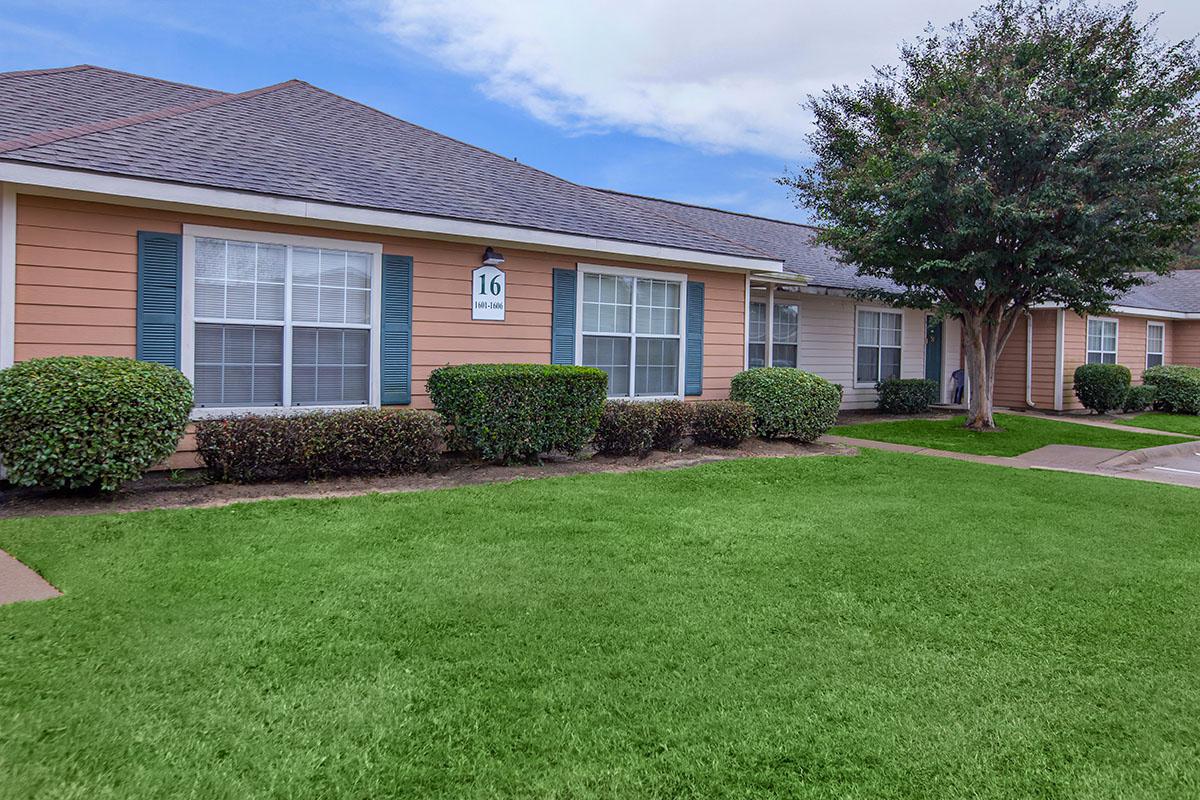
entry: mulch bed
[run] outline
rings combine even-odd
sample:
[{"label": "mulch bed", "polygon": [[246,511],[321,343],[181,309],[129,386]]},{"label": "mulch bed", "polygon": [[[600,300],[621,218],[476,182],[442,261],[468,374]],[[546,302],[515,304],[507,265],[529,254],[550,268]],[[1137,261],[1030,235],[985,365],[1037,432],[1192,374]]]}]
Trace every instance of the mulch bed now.
[{"label": "mulch bed", "polygon": [[447,456],[426,473],[386,476],[353,476],[306,482],[282,482],[241,485],[209,483],[200,469],[176,472],[155,471],[107,496],[88,496],[14,487],[0,481],[0,518],[107,513],[160,509],[221,506],[233,503],[267,499],[345,497],[378,492],[408,492],[529,479],[606,472],[617,473],[650,469],[673,469],[727,459],[753,457],[783,457],[854,454],[854,448],[833,444],[804,444],[753,439],[734,449],[695,447],[677,453],[653,452],[644,459],[597,456],[575,458],[548,458],[540,465],[495,466]]}]

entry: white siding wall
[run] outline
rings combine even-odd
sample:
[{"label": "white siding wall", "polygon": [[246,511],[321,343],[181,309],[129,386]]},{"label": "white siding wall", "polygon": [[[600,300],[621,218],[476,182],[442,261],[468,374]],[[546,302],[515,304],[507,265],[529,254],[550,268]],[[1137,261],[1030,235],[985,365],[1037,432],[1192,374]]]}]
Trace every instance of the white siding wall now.
[{"label": "white siding wall", "polygon": [[[800,294],[801,339],[799,367],[843,385],[843,408],[868,410],[876,406],[877,394],[873,387],[854,387],[856,307],[871,305],[846,298],[806,294]],[[907,309],[902,311],[903,317],[901,365],[901,376],[905,378],[920,378],[924,376],[924,312]],[[945,339],[958,338],[956,330],[946,332]]]},{"label": "white siding wall", "polygon": [[[843,297],[798,293],[776,293],[776,301],[800,302],[800,340],[799,367],[843,386],[843,408],[853,410],[869,410],[877,405],[877,393],[873,387],[854,387],[856,309],[861,306],[879,308],[871,303]],[[905,378],[922,378],[925,374],[925,312],[906,308],[903,312],[901,367],[901,376]],[[948,402],[952,395],[951,373],[959,368],[961,355],[961,337],[959,321],[947,319],[943,329],[942,402]],[[755,290],[751,297],[756,302],[766,302],[767,292]]]}]

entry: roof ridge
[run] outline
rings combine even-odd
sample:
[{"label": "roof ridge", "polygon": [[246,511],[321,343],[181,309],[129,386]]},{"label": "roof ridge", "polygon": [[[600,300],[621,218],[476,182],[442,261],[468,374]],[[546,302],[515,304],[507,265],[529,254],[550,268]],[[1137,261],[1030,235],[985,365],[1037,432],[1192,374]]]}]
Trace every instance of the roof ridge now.
[{"label": "roof ridge", "polygon": [[226,91],[184,82],[166,79],[138,73],[90,64],[77,65],[83,69],[90,69],[113,74],[149,80],[157,83],[166,84],[192,89],[196,89],[222,95],[228,95],[232,93]]},{"label": "roof ridge", "polygon": [[[740,246],[765,257],[779,261],[785,260],[780,254],[770,253],[766,251],[748,243],[698,225],[692,222],[668,214],[664,211],[652,210],[651,212],[691,229],[701,231],[717,239]],[[630,208],[639,211],[646,211],[624,200],[618,200]],[[590,187],[584,187],[600,192],[604,192],[617,196],[624,194],[619,192],[611,192]]]},{"label": "roof ridge", "polygon": [[703,210],[760,220],[821,231],[822,227],[809,223],[805,223],[779,219],[758,214],[736,211],[698,204],[646,195],[601,187],[591,187],[598,191],[615,195],[619,195]]},{"label": "roof ridge", "polygon": [[281,83],[233,94],[221,94],[190,103],[167,107],[153,111],[69,127],[35,133],[0,142],[0,154],[41,146],[96,133],[109,131],[182,115],[226,103],[271,92],[297,82],[290,80]]},{"label": "roof ridge", "polygon": [[0,72],[0,79],[6,78],[59,73],[78,71],[83,71],[89,69],[95,69],[94,65],[84,64],[63,67],[10,71],[4,72]]}]

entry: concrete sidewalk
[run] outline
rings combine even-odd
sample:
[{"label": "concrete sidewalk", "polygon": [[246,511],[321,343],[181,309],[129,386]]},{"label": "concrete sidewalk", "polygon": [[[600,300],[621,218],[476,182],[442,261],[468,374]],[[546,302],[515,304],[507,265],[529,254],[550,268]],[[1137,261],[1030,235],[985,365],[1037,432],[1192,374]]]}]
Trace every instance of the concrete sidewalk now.
[{"label": "concrete sidewalk", "polygon": [[61,592],[47,582],[38,574],[4,551],[0,550],[0,605],[23,601],[47,599],[60,596]]},{"label": "concrete sidewalk", "polygon": [[[1043,469],[1196,487],[1200,489],[1200,466],[1195,471],[1178,466],[1170,466],[1164,469],[1159,464],[1179,464],[1181,459],[1199,458],[1200,442],[1168,445],[1131,451],[1070,445],[1049,445],[1014,457],[982,455],[942,450],[842,436],[825,435],[818,441],[839,445],[929,456],[1022,469]],[[1124,430],[1137,430],[1121,426],[1114,426]]]}]

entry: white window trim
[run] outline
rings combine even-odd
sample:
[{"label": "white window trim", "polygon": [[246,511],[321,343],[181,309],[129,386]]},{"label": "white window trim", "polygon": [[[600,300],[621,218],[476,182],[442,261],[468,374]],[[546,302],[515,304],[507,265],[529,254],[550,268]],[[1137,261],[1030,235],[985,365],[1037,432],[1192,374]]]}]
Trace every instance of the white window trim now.
[{"label": "white window trim", "polygon": [[[905,319],[904,310],[890,307],[859,305],[855,305],[852,322],[854,329],[854,345],[851,362],[853,385],[854,389],[874,389],[879,381],[862,382],[858,380],[857,359],[857,352],[859,348],[859,332],[858,317],[860,312],[878,312],[896,315],[900,316],[900,342],[899,347],[901,361],[900,365],[901,371],[899,377],[903,377],[904,349],[904,333]],[[880,370],[882,363],[882,359],[880,359]],[[876,345],[878,350],[882,346]]]},{"label": "white window trim", "polygon": [[[1084,337],[1085,339],[1085,356],[1084,363],[1107,363],[1103,361],[1103,355],[1110,351],[1097,351],[1089,349],[1089,341],[1090,335],[1088,330],[1092,321],[1103,322],[1110,322],[1114,324],[1114,351],[1112,351],[1114,364],[1119,363],[1119,319],[1111,317],[1088,316],[1085,321]],[[1094,352],[1101,354],[1101,362],[1090,362],[1090,354]]]},{"label": "white window trim", "polygon": [[[1149,359],[1150,355],[1157,355],[1162,357],[1162,364],[1166,364],[1165,354],[1166,336],[1166,326],[1164,322],[1147,321],[1146,350],[1145,368],[1150,368]],[[1155,327],[1160,329],[1161,333],[1160,341],[1161,351],[1150,351],[1150,329]]]},{"label": "white window trim", "polygon": [[[758,296],[748,295],[746,317],[745,368],[750,369],[750,347],[754,344],[764,344],[764,367],[774,367],[774,336],[775,308],[780,305],[795,305],[797,309],[797,341],[794,345],[797,351],[796,360],[796,368],[800,368],[801,347],[803,336],[803,310],[800,298],[794,294],[784,295],[775,294],[773,283],[765,291],[765,296],[761,292]],[[763,304],[767,309],[765,338],[764,342],[752,342],[750,336],[750,311],[753,304]]]},{"label": "white window trim", "polygon": [[[380,406],[381,287],[383,245],[377,243],[240,229],[184,224],[183,229],[181,364],[183,374],[194,384],[195,359],[195,243],[197,238],[215,238],[257,243],[344,250],[369,254],[372,259],[370,325],[339,325],[340,328],[369,328],[369,396],[367,406],[346,404],[290,406],[286,388],[290,385],[291,360],[290,337],[284,336],[283,365],[285,393],[283,406],[261,406],[194,408],[191,416],[192,420],[240,414],[275,415],[297,414],[318,411]],[[260,326],[285,326],[291,323],[291,260],[289,255],[285,284],[284,321],[245,320],[245,324]],[[237,320],[221,320],[225,324],[238,324]]]},{"label": "white window trim", "polygon": [[[685,395],[687,332],[686,328],[688,279],[686,273],[663,272],[581,263],[577,264],[575,347],[575,365],[582,365],[583,339],[583,297],[582,276],[589,274],[617,276],[669,281],[680,283],[679,358],[676,395],[656,395],[639,397],[635,395],[636,341],[639,335],[635,333],[628,334],[632,340],[630,352],[630,395],[613,396],[608,399],[641,402],[650,402],[672,399],[683,399]],[[670,336],[652,335],[647,338],[675,338]],[[636,320],[631,321],[636,331]],[[633,304],[636,310],[636,294]]]}]

